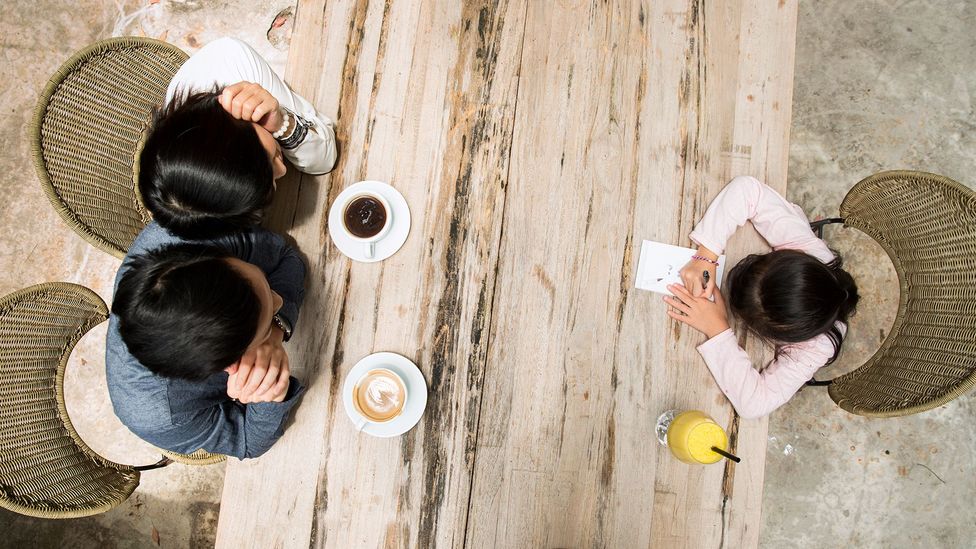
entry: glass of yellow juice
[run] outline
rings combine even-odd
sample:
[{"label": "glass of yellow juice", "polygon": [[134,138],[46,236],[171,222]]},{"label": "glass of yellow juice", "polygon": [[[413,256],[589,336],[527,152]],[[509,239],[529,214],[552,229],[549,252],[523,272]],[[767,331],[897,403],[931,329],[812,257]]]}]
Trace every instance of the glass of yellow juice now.
[{"label": "glass of yellow juice", "polygon": [[712,449],[714,447],[724,451],[728,451],[728,438],[723,428],[707,415],[700,411],[684,411],[670,410],[659,417],[656,431],[659,442],[668,447],[674,456],[683,462],[691,464],[709,464],[718,462],[723,456]]}]

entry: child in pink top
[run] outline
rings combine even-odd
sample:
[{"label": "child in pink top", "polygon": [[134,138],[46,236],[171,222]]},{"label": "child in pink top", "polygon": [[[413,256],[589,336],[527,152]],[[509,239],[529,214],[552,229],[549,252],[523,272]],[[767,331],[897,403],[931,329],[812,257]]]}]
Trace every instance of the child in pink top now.
[{"label": "child in pink top", "polygon": [[[669,315],[705,334],[709,339],[698,348],[719,387],[732,403],[739,415],[745,418],[763,417],[786,402],[822,367],[832,362],[839,352],[846,330],[847,318],[853,313],[858,300],[856,284],[848,272],[842,269],[842,261],[813,232],[802,210],[753,177],[740,176],[732,180],[714,200],[690,236],[698,246],[697,255],[680,271],[683,284],[668,287],[676,297],[665,296]],[[750,255],[739,262],[729,273],[725,287],[732,313],[740,319],[745,327],[776,347],[775,357],[761,373],[753,368],[752,362],[729,327],[724,297],[714,286],[716,261],[731,234],[749,220],[774,250],[770,253]]]}]

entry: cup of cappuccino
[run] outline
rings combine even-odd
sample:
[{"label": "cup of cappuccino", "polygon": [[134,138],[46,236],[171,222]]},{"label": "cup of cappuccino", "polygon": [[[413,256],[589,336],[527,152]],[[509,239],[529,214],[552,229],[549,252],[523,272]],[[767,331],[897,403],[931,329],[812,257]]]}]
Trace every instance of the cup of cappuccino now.
[{"label": "cup of cappuccino", "polygon": [[407,390],[404,382],[400,375],[390,369],[382,368],[375,368],[365,373],[356,383],[353,388],[352,401],[356,410],[363,417],[356,425],[357,430],[361,431],[368,423],[384,423],[395,419],[402,413],[407,400]]},{"label": "cup of cappuccino", "polygon": [[364,243],[366,258],[373,259],[375,252],[375,243],[385,237],[393,223],[392,210],[387,200],[377,192],[365,191],[348,197],[343,207],[343,224],[346,231],[353,239]]}]

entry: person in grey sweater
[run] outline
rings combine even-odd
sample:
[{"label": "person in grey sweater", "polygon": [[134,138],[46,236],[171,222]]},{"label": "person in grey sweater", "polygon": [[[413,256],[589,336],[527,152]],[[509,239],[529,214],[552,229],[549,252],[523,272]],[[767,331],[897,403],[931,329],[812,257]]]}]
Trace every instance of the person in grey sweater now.
[{"label": "person in grey sweater", "polygon": [[305,263],[280,235],[258,228],[218,238],[190,241],[178,237],[153,222],[137,236],[116,276],[114,300],[108,326],[106,358],[108,390],[117,416],[135,435],[162,449],[188,454],[200,449],[243,459],[261,456],[282,435],[285,420],[305,389],[291,374],[283,344],[290,337],[304,294]]}]

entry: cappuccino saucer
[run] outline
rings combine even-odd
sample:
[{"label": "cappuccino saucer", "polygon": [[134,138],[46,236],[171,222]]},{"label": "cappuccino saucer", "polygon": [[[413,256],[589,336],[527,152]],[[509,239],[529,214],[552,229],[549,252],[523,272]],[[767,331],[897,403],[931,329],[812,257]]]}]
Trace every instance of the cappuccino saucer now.
[{"label": "cappuccino saucer", "polygon": [[418,423],[426,407],[427,399],[427,387],[425,379],[419,368],[410,360],[396,353],[380,352],[363,357],[348,373],[342,389],[343,403],[346,413],[354,425],[366,419],[354,408],[352,393],[358,380],[369,371],[378,368],[385,368],[393,371],[399,375],[405,384],[407,392],[407,401],[400,415],[390,421],[379,423],[367,422],[361,432],[377,437],[385,438],[399,436],[410,430]]},{"label": "cappuccino saucer", "polygon": [[[341,192],[331,206],[328,221],[328,231],[338,250],[354,261],[369,263],[378,262],[390,257],[400,249],[407,239],[410,229],[411,222],[409,206],[402,194],[389,184],[377,181],[362,181],[352,185]],[[393,220],[389,232],[381,239],[374,244],[374,253],[372,258],[366,258],[364,242],[355,239],[344,226],[342,218],[343,214],[342,207],[348,199],[358,193],[371,192],[381,195],[390,205]]]}]

